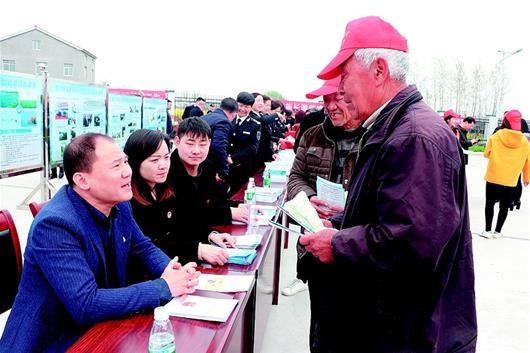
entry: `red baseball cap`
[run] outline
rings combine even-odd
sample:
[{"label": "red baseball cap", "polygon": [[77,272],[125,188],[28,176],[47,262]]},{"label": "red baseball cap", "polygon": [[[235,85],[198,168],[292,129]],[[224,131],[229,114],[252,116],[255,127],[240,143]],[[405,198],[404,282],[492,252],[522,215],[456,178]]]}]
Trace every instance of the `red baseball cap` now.
[{"label": "red baseball cap", "polygon": [[451,117],[460,118],[461,116],[461,115],[457,113],[452,109],[448,109],[450,110],[445,111],[443,115],[444,120],[446,120],[450,118]]},{"label": "red baseball cap", "polygon": [[521,131],[521,123],[522,115],[520,111],[516,110],[510,110],[510,111],[506,113],[505,119],[510,123],[510,126],[512,130]]},{"label": "red baseball cap", "polygon": [[346,60],[352,56],[357,49],[364,48],[380,48],[393,49],[405,52],[408,52],[407,40],[389,23],[376,16],[370,16],[357,19],[352,21],[347,24],[346,29],[339,52],[327,66],[322,70],[318,76],[321,79],[330,79],[340,74],[339,68]]},{"label": "red baseball cap", "polygon": [[340,83],[342,77],[338,76],[330,80],[325,81],[322,87],[319,88],[306,94],[307,99],[313,99],[318,97],[327,95],[335,93],[338,91],[338,87]]}]

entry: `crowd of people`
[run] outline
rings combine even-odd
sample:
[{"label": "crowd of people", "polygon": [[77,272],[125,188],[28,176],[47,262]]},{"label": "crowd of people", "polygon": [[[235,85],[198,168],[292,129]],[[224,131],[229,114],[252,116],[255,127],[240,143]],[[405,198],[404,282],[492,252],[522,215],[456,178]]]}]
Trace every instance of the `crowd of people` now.
[{"label": "crowd of people", "polygon": [[[131,134],[123,150],[108,136],[92,133],[75,137],[64,151],[64,172],[68,182],[40,212],[31,226],[20,287],[0,343],[0,352],[63,352],[94,323],[146,309],[152,309],[176,296],[194,292],[198,280],[197,261],[221,266],[228,262],[226,248],[235,246],[233,235],[216,231],[215,226],[237,221],[248,222],[248,206],[229,200],[265,162],[276,159],[278,148],[288,136],[296,135],[294,160],[287,186],[287,200],[303,191],[327,228],[298,238],[297,278],[282,292],[288,296],[309,288],[311,317],[309,339],[311,352],[475,352],[477,336],[473,262],[465,167],[468,161],[463,151],[480,141],[466,137],[476,122],[470,117],[463,119],[451,109],[442,118],[423,101],[421,93],[407,82],[409,58],[407,41],[392,25],[373,15],[349,22],[338,53],[318,75],[323,81],[323,86],[307,94],[308,99],[323,97],[324,108],[308,113],[287,111],[281,103],[259,93],[240,92],[236,98],[226,97],[212,111],[205,113],[205,100],[200,97],[185,111],[172,142],[166,133],[142,129]],[[511,204],[519,208],[518,183],[527,186],[530,180],[530,144],[522,132],[528,132],[519,110],[507,111],[500,129],[487,141],[484,156],[489,159],[486,176],[485,237],[499,238]],[[342,185],[348,192],[344,207],[332,206],[317,196],[316,179],[320,177]],[[497,201],[500,205],[496,228],[492,231],[493,207]]]}]

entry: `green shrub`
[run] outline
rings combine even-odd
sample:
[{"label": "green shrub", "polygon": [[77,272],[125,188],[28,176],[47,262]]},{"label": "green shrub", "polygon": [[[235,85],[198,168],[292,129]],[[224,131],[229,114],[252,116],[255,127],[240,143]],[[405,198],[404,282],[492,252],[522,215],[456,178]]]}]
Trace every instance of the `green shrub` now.
[{"label": "green shrub", "polygon": [[485,146],[483,145],[476,144],[478,145],[474,145],[470,147],[469,146],[469,151],[476,152],[484,152],[485,148]]}]

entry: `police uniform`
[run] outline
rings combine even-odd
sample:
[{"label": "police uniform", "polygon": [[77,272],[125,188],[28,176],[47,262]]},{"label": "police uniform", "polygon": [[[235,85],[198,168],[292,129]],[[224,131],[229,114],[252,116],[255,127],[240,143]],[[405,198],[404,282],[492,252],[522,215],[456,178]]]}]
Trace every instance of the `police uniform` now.
[{"label": "police uniform", "polygon": [[232,121],[233,126],[233,130],[228,151],[233,162],[230,166],[230,189],[229,193],[232,195],[238,191],[245,183],[251,175],[252,160],[257,154],[261,133],[261,123],[250,115],[238,124],[239,116]]}]

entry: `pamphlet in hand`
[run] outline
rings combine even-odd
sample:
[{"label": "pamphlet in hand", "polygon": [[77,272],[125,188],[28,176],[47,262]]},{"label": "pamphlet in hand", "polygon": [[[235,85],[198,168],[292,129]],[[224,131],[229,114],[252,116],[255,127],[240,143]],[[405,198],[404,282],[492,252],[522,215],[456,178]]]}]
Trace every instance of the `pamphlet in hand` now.
[{"label": "pamphlet in hand", "polygon": [[247,235],[235,236],[236,243],[236,247],[239,249],[256,249],[260,244],[262,239],[262,235],[260,234],[249,234]]},{"label": "pamphlet in hand", "polygon": [[211,298],[192,295],[188,295],[183,298],[181,297],[176,297],[166,304],[165,307],[168,313],[173,316],[209,321],[226,322],[231,313],[239,301],[235,299],[231,299]]},{"label": "pamphlet in hand", "polygon": [[289,217],[293,219],[305,229],[312,233],[316,232],[325,228],[322,221],[319,217],[317,212],[312,205],[309,200],[305,192],[300,191],[291,201],[285,202],[281,209],[285,211]]},{"label": "pamphlet in hand", "polygon": [[317,198],[326,202],[331,206],[342,208],[344,208],[346,200],[345,191],[342,184],[338,184],[317,176],[316,186],[317,192]]},{"label": "pamphlet in hand", "polygon": [[251,275],[224,275],[206,274],[202,273],[198,279],[199,281],[196,289],[209,291],[222,292],[240,292],[249,290],[253,280],[255,276]]}]

